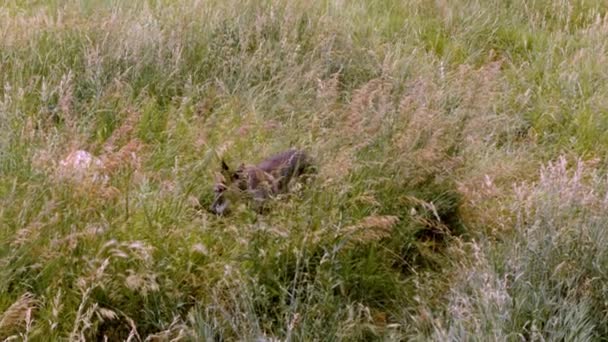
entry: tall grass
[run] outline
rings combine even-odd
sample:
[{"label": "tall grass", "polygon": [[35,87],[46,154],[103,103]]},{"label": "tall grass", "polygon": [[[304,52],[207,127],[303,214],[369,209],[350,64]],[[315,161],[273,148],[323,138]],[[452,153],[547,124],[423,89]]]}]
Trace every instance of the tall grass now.
[{"label": "tall grass", "polygon": [[[605,339],[603,219],[606,89],[606,4],[601,1],[293,1],[124,1],[4,2],[0,9],[0,289],[0,339],[216,340],[525,339]],[[216,217],[206,212],[219,159],[253,162],[291,146],[307,149],[319,170],[312,181],[271,202],[269,213],[258,214],[242,202],[230,217]],[[74,169],[76,154],[90,157],[86,170]],[[572,171],[558,155],[582,161]]]},{"label": "tall grass", "polygon": [[606,181],[587,164],[579,160],[570,168],[564,157],[542,168],[539,180],[532,184],[521,184],[515,189],[516,201],[513,206],[514,220],[513,232],[500,245],[486,240],[472,241],[456,248],[461,253],[469,253],[471,257],[454,263],[456,275],[452,280],[451,289],[446,297],[448,304],[444,314],[433,319],[427,331],[420,329],[421,334],[442,340],[505,340],[509,339],[540,340],[600,340],[606,337],[606,283],[605,270],[608,265],[604,245],[607,237],[605,229]]}]

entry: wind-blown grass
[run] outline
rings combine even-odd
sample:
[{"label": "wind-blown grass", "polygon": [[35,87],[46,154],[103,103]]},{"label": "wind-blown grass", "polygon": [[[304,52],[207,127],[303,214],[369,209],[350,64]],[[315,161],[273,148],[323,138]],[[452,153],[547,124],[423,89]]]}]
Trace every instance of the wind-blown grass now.
[{"label": "wind-blown grass", "polygon": [[[601,1],[278,1],[182,1],[130,2],[102,1],[32,2],[6,1],[0,8],[0,319],[0,339],[138,340],[205,339],[221,340],[518,339],[605,339],[603,215],[606,90],[606,4]],[[254,162],[291,146],[308,150],[319,170],[313,180],[270,202],[268,214],[257,214],[243,202],[230,217],[215,217],[205,210],[211,202],[213,177],[220,160]],[[74,169],[76,155],[90,158],[85,171]],[[581,159],[573,171],[565,161]]]},{"label": "wind-blown grass", "polygon": [[437,318],[432,324],[433,339],[466,340],[544,339],[557,340],[595,340],[606,336],[606,330],[605,275],[607,260],[603,246],[607,237],[605,229],[606,181],[581,161],[574,163],[574,168],[570,172],[565,157],[543,168],[538,183],[522,184],[515,189],[517,201],[514,207],[514,230],[502,244],[474,241],[460,247],[460,251],[470,253],[473,258],[455,263],[456,274],[447,297],[449,303],[445,318]]}]

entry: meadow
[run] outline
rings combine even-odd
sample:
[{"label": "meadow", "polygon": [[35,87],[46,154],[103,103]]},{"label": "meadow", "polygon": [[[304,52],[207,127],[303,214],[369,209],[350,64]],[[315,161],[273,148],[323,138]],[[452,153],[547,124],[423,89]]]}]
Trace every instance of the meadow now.
[{"label": "meadow", "polygon": [[[0,6],[0,341],[86,340],[169,341],[326,341],[393,340],[480,341],[608,340],[608,133],[608,2],[601,0],[435,0],[325,0],[303,1],[230,0],[123,1],[101,0],[3,1]],[[213,199],[214,175],[223,159],[230,163],[255,162],[292,146],[308,151],[318,170],[309,182],[293,184],[292,191],[270,201],[268,212],[258,213],[243,200],[229,216],[215,216],[207,210]],[[96,161],[87,172],[73,172],[64,160],[76,150],[87,151]]]}]

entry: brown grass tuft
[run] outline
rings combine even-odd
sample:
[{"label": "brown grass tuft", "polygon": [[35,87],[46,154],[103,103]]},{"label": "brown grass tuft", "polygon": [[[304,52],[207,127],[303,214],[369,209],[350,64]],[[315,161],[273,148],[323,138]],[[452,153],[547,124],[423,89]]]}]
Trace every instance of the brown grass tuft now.
[{"label": "brown grass tuft", "polygon": [[63,114],[68,124],[74,124],[75,120],[73,117],[73,105],[74,99],[73,74],[71,70],[68,73],[62,76],[58,89],[58,107]]},{"label": "brown grass tuft", "polygon": [[330,106],[334,104],[338,100],[339,92],[339,80],[340,72],[336,72],[327,79],[323,80],[317,78],[317,99],[322,102],[326,106]]},{"label": "brown grass tuft", "polygon": [[122,168],[127,167],[133,170],[139,170],[141,167],[141,160],[139,156],[140,151],[143,149],[143,143],[137,139],[133,139],[123,146],[116,152],[106,153],[102,158],[105,172],[111,174]]},{"label": "brown grass tuft", "polygon": [[145,297],[151,292],[157,292],[160,288],[158,283],[156,279],[158,275],[149,273],[138,273],[131,269],[128,269],[127,272],[129,274],[125,279],[125,283],[126,287],[133,291],[139,292]]},{"label": "brown grass tuft", "polygon": [[349,236],[352,242],[364,243],[373,241],[377,241],[390,236],[393,228],[399,221],[399,217],[388,215],[372,215],[364,218],[354,225],[348,226],[343,229],[343,236]]},{"label": "brown grass tuft", "polygon": [[34,295],[28,292],[26,292],[7,309],[4,312],[0,317],[0,338],[5,338],[12,334],[14,334],[24,329],[28,330],[28,327],[31,326],[32,319],[32,315],[38,306],[39,302]]},{"label": "brown grass tuft", "polygon": [[196,335],[187,325],[181,318],[176,316],[168,327],[164,330],[147,336],[144,341],[147,342],[175,341],[181,341],[193,339]]},{"label": "brown grass tuft", "polygon": [[355,138],[359,145],[367,143],[369,139],[376,135],[384,122],[386,117],[392,109],[390,97],[392,86],[389,82],[381,78],[377,78],[371,80],[358,89],[354,91],[348,112],[348,116],[346,120],[348,129],[346,133],[352,138]]},{"label": "brown grass tuft", "polygon": [[132,141],[131,136],[141,117],[141,112],[134,110],[128,110],[126,118],[119,128],[113,131],[111,136],[107,139],[103,146],[103,150],[108,154],[111,154],[121,142],[126,140],[130,142]]}]

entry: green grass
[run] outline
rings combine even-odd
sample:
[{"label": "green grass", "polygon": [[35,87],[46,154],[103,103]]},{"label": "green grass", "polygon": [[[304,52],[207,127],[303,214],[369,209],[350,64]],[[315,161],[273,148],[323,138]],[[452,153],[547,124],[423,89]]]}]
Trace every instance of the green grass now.
[{"label": "green grass", "polygon": [[[201,340],[602,340],[607,338],[605,221],[608,76],[605,70],[608,6],[602,1],[320,1],[177,1],[104,1],[5,1],[0,7],[0,339],[17,340]],[[259,214],[242,201],[228,217],[217,217],[204,210],[211,204],[214,174],[222,157],[232,164],[257,161],[289,147],[303,148],[313,157],[317,172],[310,182],[270,202],[268,212]],[[74,150],[87,150],[103,164],[103,175],[73,175],[60,163]]]}]

